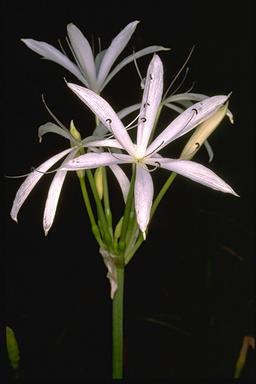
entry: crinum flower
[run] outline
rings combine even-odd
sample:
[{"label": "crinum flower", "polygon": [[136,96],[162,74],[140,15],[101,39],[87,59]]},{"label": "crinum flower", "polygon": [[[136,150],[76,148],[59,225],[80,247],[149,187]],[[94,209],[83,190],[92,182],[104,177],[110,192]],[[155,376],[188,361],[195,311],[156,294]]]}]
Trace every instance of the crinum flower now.
[{"label": "crinum flower", "polygon": [[[232,188],[212,171],[205,166],[189,160],[166,158],[157,153],[170,143],[188,132],[210,117],[228,100],[229,96],[222,95],[206,98],[188,108],[176,118],[150,143],[151,135],[161,101],[163,89],[163,66],[159,56],[155,54],[148,68],[138,121],[136,145],[133,143],[125,127],[111,106],[100,96],[88,89],[77,85],[68,83],[68,85],[78,96],[97,116],[113,135],[114,139],[99,140],[89,146],[107,147],[110,152],[94,153],[88,153],[67,161],[61,169],[68,170],[88,169],[117,164],[131,163],[136,165],[136,174],[134,191],[135,207],[138,225],[145,238],[153,200],[154,190],[150,167],[166,169],[177,173],[213,189],[238,196]],[[110,148],[118,148],[123,150],[127,153],[112,153]]]},{"label": "crinum flower", "polygon": [[26,38],[21,39],[29,48],[45,58],[54,62],[65,68],[70,72],[87,87],[97,93],[100,93],[112,78],[125,66],[136,59],[154,52],[170,49],[159,46],[150,46],[133,53],[125,58],[120,62],[111,70],[114,63],[129,41],[136,28],[139,21],[135,21],[128,24],[112,41],[108,49],[102,50],[94,57],[91,47],[88,41],[79,29],[73,23],[67,24],[67,32],[68,36],[67,41],[76,63],[70,60],[68,56],[48,43]]},{"label": "crinum flower", "polygon": [[[82,147],[90,148],[90,141],[98,138],[94,136],[90,136],[80,141],[80,134],[73,135],[72,132],[76,131],[72,120],[70,126],[70,131],[59,122],[60,125],[49,122],[40,126],[38,132],[39,140],[42,141],[42,136],[48,133],[55,133],[69,140],[71,147],[51,157],[37,167],[28,175],[19,188],[14,199],[11,211],[11,218],[17,222],[17,218],[19,211],[34,188],[43,176],[48,173],[51,168],[57,164],[60,160],[64,158],[61,165],[64,166],[66,162],[73,158],[78,154]],[[43,221],[44,234],[47,235],[53,224],[61,192],[67,173],[67,171],[59,170],[57,169],[49,188],[44,210]],[[129,181],[123,170],[118,165],[114,164],[110,168],[117,179],[121,188],[122,194],[125,202],[129,189]]]}]

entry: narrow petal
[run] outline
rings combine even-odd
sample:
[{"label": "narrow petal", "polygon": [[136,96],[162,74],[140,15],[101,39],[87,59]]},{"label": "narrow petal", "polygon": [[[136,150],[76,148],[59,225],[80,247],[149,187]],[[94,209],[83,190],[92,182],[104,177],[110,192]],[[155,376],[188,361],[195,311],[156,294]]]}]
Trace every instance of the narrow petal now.
[{"label": "narrow petal", "polygon": [[123,149],[123,148],[117,140],[113,139],[102,139],[104,140],[100,140],[90,141],[84,144],[83,147],[103,147],[114,148]]},{"label": "narrow petal", "polygon": [[124,108],[117,113],[118,117],[121,119],[122,119],[132,113],[140,109],[141,105],[141,103],[137,103],[137,104],[132,105]]},{"label": "narrow petal", "polygon": [[103,83],[111,68],[113,64],[117,58],[123,50],[128,43],[131,37],[134,32],[139,21],[135,21],[128,24],[113,40],[109,47],[106,51],[103,57],[97,78],[98,85],[104,84]]},{"label": "narrow petal", "polygon": [[208,96],[203,94],[194,93],[186,92],[187,93],[183,93],[171,95],[166,98],[165,99],[163,103],[164,104],[172,102],[187,101],[201,101],[207,98],[208,98]]},{"label": "narrow petal", "polygon": [[207,98],[193,105],[187,109],[172,121],[165,129],[151,144],[146,151],[146,155],[163,148],[167,145],[172,141],[185,134],[210,117],[226,102],[229,96],[220,95]]},{"label": "narrow petal", "polygon": [[91,169],[96,168],[102,166],[107,166],[117,164],[132,163],[133,161],[132,157],[128,155],[120,154],[114,154],[106,152],[102,152],[100,153],[88,153],[77,157],[65,163],[65,165],[60,169],[65,170],[75,171],[81,169]]},{"label": "narrow petal", "polygon": [[77,59],[85,75],[91,89],[97,89],[96,82],[96,72],[93,54],[90,45],[88,41],[78,28],[74,24],[70,23],[67,27],[68,36],[70,40],[72,46]]},{"label": "narrow petal", "polygon": [[21,39],[29,48],[40,55],[41,55],[46,59],[50,60],[60,65],[68,70],[84,84],[88,87],[88,83],[84,77],[79,70],[79,68],[66,56],[57,49],[47,43],[39,41],[32,39]]},{"label": "narrow petal", "polygon": [[136,176],[134,193],[135,195],[135,207],[138,225],[143,234],[145,240],[146,230],[149,222],[152,203],[154,190],[152,178],[148,170],[143,167],[144,166],[137,165],[136,170]]},{"label": "narrow petal", "polygon": [[[68,171],[58,170],[55,175],[52,181],[49,189],[47,198],[44,211],[43,224],[45,235],[47,235],[53,223],[55,217],[57,206],[62,188],[67,172]],[[76,154],[76,151],[72,151],[66,158],[63,162],[60,167],[64,166],[66,162],[73,158]]]},{"label": "narrow petal", "polygon": [[212,189],[220,191],[226,193],[230,193],[236,196],[238,196],[234,190],[223,180],[212,171],[208,168],[202,165],[192,161],[188,160],[179,160],[164,158],[151,158],[151,159],[147,161],[147,164],[155,165],[159,165],[163,168],[177,173]]},{"label": "narrow petal", "polygon": [[44,174],[46,172],[57,162],[71,151],[75,149],[71,148],[63,151],[52,157],[38,167],[32,172],[29,175],[21,185],[16,194],[11,211],[11,218],[17,222],[17,216],[20,209],[23,204],[34,187]]},{"label": "narrow petal", "polygon": [[65,130],[61,127],[53,123],[49,122],[47,122],[39,127],[38,130],[38,135],[40,143],[42,140],[42,136],[47,133],[55,133],[59,135],[64,137],[73,142],[75,141],[74,137],[72,136],[68,130]]},{"label": "narrow petal", "polygon": [[163,66],[159,56],[155,54],[149,65],[147,73],[146,81],[141,105],[140,114],[137,132],[137,157],[143,157],[145,153],[148,143],[154,124],[162,96],[163,88]]},{"label": "narrow petal", "polygon": [[176,105],[173,103],[164,103],[165,107],[167,107],[175,111],[180,114],[181,112],[182,114],[184,110],[185,109],[181,107]]},{"label": "narrow petal", "polygon": [[98,95],[94,92],[88,89],[74,84],[68,83],[68,85],[71,89],[99,118],[103,124],[107,127],[109,131],[113,133],[115,137],[127,152],[131,155],[135,155],[135,149],[130,137],[125,128],[123,124],[115,112],[109,104],[102,97]]},{"label": "narrow petal", "polygon": [[149,54],[156,53],[154,52],[169,50],[169,48],[167,48],[160,46],[150,46],[133,53],[134,54],[128,56],[115,66],[113,70],[111,71],[102,85],[100,91],[102,91],[111,79],[124,67],[128,64],[139,58]]},{"label": "narrow petal", "polygon": [[120,166],[116,165],[111,165],[110,168],[113,173],[115,176],[120,186],[123,196],[125,203],[128,195],[130,184],[130,182],[128,178]]}]

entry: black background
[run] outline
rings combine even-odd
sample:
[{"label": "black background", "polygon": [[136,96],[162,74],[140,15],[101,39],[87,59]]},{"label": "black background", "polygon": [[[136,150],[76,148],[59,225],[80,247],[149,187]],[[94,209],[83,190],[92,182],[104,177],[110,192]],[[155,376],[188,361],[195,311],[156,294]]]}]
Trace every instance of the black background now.
[{"label": "black background", "polygon": [[[150,227],[149,236],[126,270],[125,313],[125,373],[127,378],[231,378],[242,339],[245,334],[254,334],[254,260],[255,176],[254,157],[255,135],[253,69],[255,42],[253,38],[252,2],[138,2],[133,4],[126,2],[46,2],[3,2],[3,91],[4,174],[23,174],[67,146],[65,140],[53,135],[47,135],[39,145],[37,138],[37,127],[51,119],[41,101],[42,92],[49,106],[65,125],[73,118],[83,136],[91,133],[93,120],[90,113],[67,88],[63,79],[78,82],[72,75],[56,64],[41,59],[21,42],[20,38],[29,37],[58,46],[57,39],[64,41],[68,22],[74,22],[91,42],[100,36],[103,48],[107,47],[114,36],[132,20],[141,21],[123,55],[153,44],[171,47],[172,51],[160,53],[165,69],[165,83],[167,87],[185,60],[193,45],[195,49],[189,64],[189,74],[181,90],[185,91],[194,83],[193,91],[210,95],[231,93],[230,106],[236,122],[233,126],[226,119],[210,140],[215,152],[214,161],[208,166],[228,182],[240,196],[239,198],[213,191],[181,178],[177,179],[160,206]],[[6,281],[5,322],[15,330],[21,348],[21,376],[25,379],[43,379],[47,380],[109,378],[111,374],[111,305],[106,271],[91,233],[76,177],[72,173],[65,182],[54,225],[45,239],[42,228],[43,209],[51,176],[44,177],[20,211],[18,226],[9,217],[12,201],[20,184],[20,179],[5,179],[4,242]],[[116,76],[102,93],[116,110],[140,100],[139,79],[132,64]],[[243,377],[254,377],[251,353]],[[166,177],[166,173],[158,171],[155,181],[156,190]],[[175,144],[167,150],[170,157],[178,156],[179,144]],[[150,57],[139,60],[141,71],[145,74]],[[202,150],[196,160],[207,165],[207,154]],[[152,323],[151,318],[161,320],[164,324]],[[113,198],[113,211],[119,210]],[[113,196],[118,193],[113,184]]]}]

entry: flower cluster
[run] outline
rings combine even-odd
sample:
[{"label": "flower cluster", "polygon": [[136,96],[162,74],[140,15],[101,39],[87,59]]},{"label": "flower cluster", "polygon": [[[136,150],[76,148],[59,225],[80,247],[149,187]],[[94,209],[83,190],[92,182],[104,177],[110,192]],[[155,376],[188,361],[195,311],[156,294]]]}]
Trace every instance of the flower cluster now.
[{"label": "flower cluster", "polygon": [[[153,208],[155,199],[152,171],[161,168],[183,176],[212,189],[238,196],[230,186],[210,169],[191,160],[191,159],[226,114],[232,119],[231,111],[227,110],[229,95],[208,96],[189,92],[169,96],[163,95],[163,64],[157,52],[167,50],[161,46],[151,46],[133,53],[124,59],[111,70],[114,63],[129,41],[139,22],[135,21],[127,25],[113,40],[108,49],[101,51],[94,57],[90,45],[79,29],[73,24],[68,25],[68,43],[76,63],[51,45],[30,39],[22,39],[27,46],[44,57],[59,64],[70,71],[84,86],[67,82],[67,85],[96,116],[96,124],[91,135],[83,139],[72,122],[69,130],[57,120],[58,124],[49,122],[39,127],[39,138],[50,131],[69,140],[69,147],[50,158],[30,173],[20,187],[13,202],[11,216],[15,221],[21,207],[41,177],[53,167],[55,173],[49,189],[44,212],[43,225],[46,235],[53,223],[61,191],[67,172],[76,171],[79,178],[93,233],[100,246],[100,251],[106,264],[112,284],[112,297],[116,289],[114,261],[121,255],[126,265],[138,247],[146,237],[148,226],[154,212]],[[99,95],[101,91],[121,68],[138,58],[153,53],[143,86],[143,93],[141,102],[130,106],[118,112],[114,111],[110,104]],[[119,220],[113,229],[109,197],[107,171],[109,167],[119,182],[125,204],[124,212],[120,215]],[[178,159],[163,157],[160,153],[162,149],[193,129],[196,130]],[[179,113],[156,137],[155,134],[158,129],[158,119],[164,105]],[[136,128],[136,140],[134,143],[121,119],[138,110],[138,116],[132,121]],[[97,220],[91,207],[85,184],[85,178],[89,182],[97,207]],[[124,164],[132,164],[132,176],[130,180],[123,168]],[[91,170],[95,169],[94,176]],[[61,159],[61,164],[57,165]]]}]

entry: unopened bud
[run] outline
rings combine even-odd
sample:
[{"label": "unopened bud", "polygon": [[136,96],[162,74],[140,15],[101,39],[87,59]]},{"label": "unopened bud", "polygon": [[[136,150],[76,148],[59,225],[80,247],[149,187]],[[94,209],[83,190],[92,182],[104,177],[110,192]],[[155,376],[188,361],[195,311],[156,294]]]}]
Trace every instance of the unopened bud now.
[{"label": "unopened bud", "polygon": [[73,120],[71,120],[70,125],[70,132],[73,137],[78,141],[81,141],[81,137],[80,133],[76,128],[74,124]]},{"label": "unopened bud", "polygon": [[103,196],[104,187],[103,182],[103,167],[98,167],[100,168],[97,168],[94,174],[95,185],[100,199],[101,200]]},{"label": "unopened bud", "polygon": [[[73,137],[78,141],[81,141],[81,137],[80,133],[76,128],[74,124],[73,120],[71,120],[70,125],[70,132]],[[77,175],[79,178],[83,178],[85,174],[85,171],[83,170],[80,170],[76,171]],[[78,151],[81,152],[81,151],[82,150]],[[72,142],[71,145],[72,147]]]},{"label": "unopened bud", "polygon": [[224,104],[217,112],[208,119],[200,124],[195,130],[185,146],[180,156],[181,159],[189,160],[195,155],[202,145],[217,127],[223,119],[227,113],[228,103]]},{"label": "unopened bud", "polygon": [[116,239],[120,239],[119,238],[121,235],[122,226],[123,222],[123,215],[118,222],[115,228],[114,234],[114,238]]}]

